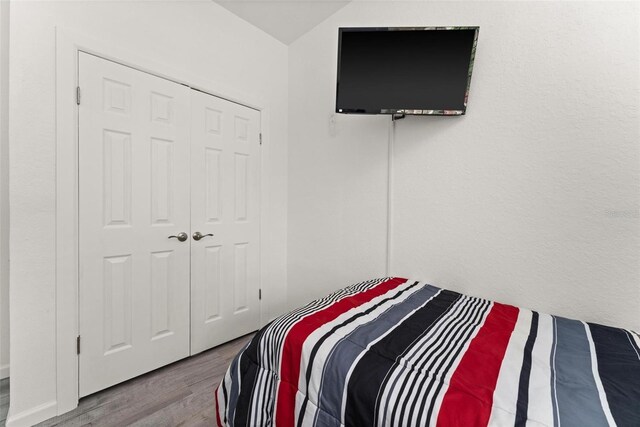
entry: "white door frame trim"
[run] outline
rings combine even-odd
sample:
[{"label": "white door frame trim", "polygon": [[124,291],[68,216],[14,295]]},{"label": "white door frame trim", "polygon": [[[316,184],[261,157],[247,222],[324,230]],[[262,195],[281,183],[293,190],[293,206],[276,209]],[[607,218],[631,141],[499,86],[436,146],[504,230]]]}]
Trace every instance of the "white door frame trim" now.
[{"label": "white door frame trim", "polygon": [[[267,147],[269,139],[267,102],[260,97],[253,96],[192,74],[142,57],[134,52],[104,43],[71,30],[56,27],[55,33],[56,39],[56,394],[57,398],[56,413],[62,414],[76,408],[79,400],[78,385],[78,356],[75,350],[79,328],[78,319],[78,288],[79,282],[78,249],[78,118],[75,92],[78,85],[78,52],[83,51],[128,66],[261,111],[260,127],[264,144],[261,148],[259,200],[260,208],[260,288],[264,283],[263,279],[264,238],[265,209],[268,186],[265,161],[268,157]],[[263,305],[260,304],[260,326],[265,323]]]}]

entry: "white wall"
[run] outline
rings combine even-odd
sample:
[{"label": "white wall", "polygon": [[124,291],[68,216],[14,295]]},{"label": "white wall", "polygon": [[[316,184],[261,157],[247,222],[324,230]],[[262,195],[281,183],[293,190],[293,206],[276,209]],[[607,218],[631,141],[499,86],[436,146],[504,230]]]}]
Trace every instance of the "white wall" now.
[{"label": "white wall", "polygon": [[290,92],[288,269],[290,305],[294,306],[348,283],[384,274],[387,179],[387,117],[337,116],[337,136],[329,134],[328,118],[334,109],[337,32],[338,26],[477,25],[481,26],[467,114],[463,117],[413,117],[397,122],[393,181],[392,274],[418,278],[446,288],[556,314],[640,330],[640,131],[639,127],[640,67],[639,3],[576,2],[353,2],[292,44],[289,53]]},{"label": "white wall", "polygon": [[9,377],[9,237],[9,163],[8,159],[9,145],[8,137],[9,99],[9,16],[10,6],[8,1],[0,1],[0,379]]},{"label": "white wall", "polygon": [[11,344],[12,376],[9,424],[15,426],[37,421],[56,408],[55,308],[55,112],[55,25],[70,29],[109,44],[123,47],[153,61],[246,94],[266,100],[268,109],[269,147],[263,150],[268,179],[263,185],[268,197],[264,238],[269,249],[263,280],[265,289],[263,303],[267,319],[282,311],[286,300],[286,234],[287,47],[209,0],[196,2],[184,1],[99,2],[95,1],[71,2],[67,1],[15,2],[11,4],[10,100],[11,256]]}]

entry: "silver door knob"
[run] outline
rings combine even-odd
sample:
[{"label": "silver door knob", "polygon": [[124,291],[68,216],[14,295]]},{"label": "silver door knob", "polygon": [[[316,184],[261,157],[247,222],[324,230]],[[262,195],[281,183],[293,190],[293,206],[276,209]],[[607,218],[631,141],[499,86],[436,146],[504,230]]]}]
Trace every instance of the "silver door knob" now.
[{"label": "silver door knob", "polygon": [[192,236],[194,240],[198,241],[205,237],[209,236],[213,236],[214,235],[210,233],[208,234],[203,234],[198,231],[195,231]]},{"label": "silver door knob", "polygon": [[188,238],[188,234],[185,232],[181,232],[176,235],[169,236],[168,238],[175,238],[182,242],[186,241]]}]

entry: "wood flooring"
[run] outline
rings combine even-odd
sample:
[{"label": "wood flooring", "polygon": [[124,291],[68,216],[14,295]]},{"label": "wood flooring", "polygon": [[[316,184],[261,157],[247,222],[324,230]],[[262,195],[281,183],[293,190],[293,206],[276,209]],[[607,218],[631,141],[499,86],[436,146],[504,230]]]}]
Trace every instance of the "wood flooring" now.
[{"label": "wood flooring", "polygon": [[[214,401],[214,391],[223,377],[232,359],[250,339],[253,333],[243,337],[197,355],[164,367],[81,399],[77,408],[70,412],[43,422],[39,426],[134,426],[215,426]],[[4,419],[0,411],[0,420]],[[0,404],[3,397],[0,393]]]},{"label": "wood flooring", "polygon": [[9,407],[9,378],[4,379],[0,380],[0,427],[5,426],[6,417]]}]

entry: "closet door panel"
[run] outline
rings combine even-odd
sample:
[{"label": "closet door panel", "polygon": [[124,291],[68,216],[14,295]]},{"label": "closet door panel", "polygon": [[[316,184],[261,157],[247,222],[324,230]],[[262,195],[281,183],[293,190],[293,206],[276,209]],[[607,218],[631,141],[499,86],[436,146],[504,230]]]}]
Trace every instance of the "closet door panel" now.
[{"label": "closet door panel", "polygon": [[168,237],[189,230],[190,217],[189,174],[190,150],[190,106],[189,89],[179,84],[85,53],[79,53],[79,83],[82,93],[79,109],[79,241],[80,246],[79,319],[81,349],[79,360],[80,395],[84,396],[188,356],[190,333],[190,242]]},{"label": "closet door panel", "polygon": [[260,113],[253,109],[194,90],[191,93],[192,126],[191,160],[191,216],[192,230],[206,236],[198,240],[192,240],[191,354],[194,354],[256,330],[259,325],[260,312],[259,297],[259,143]]}]

